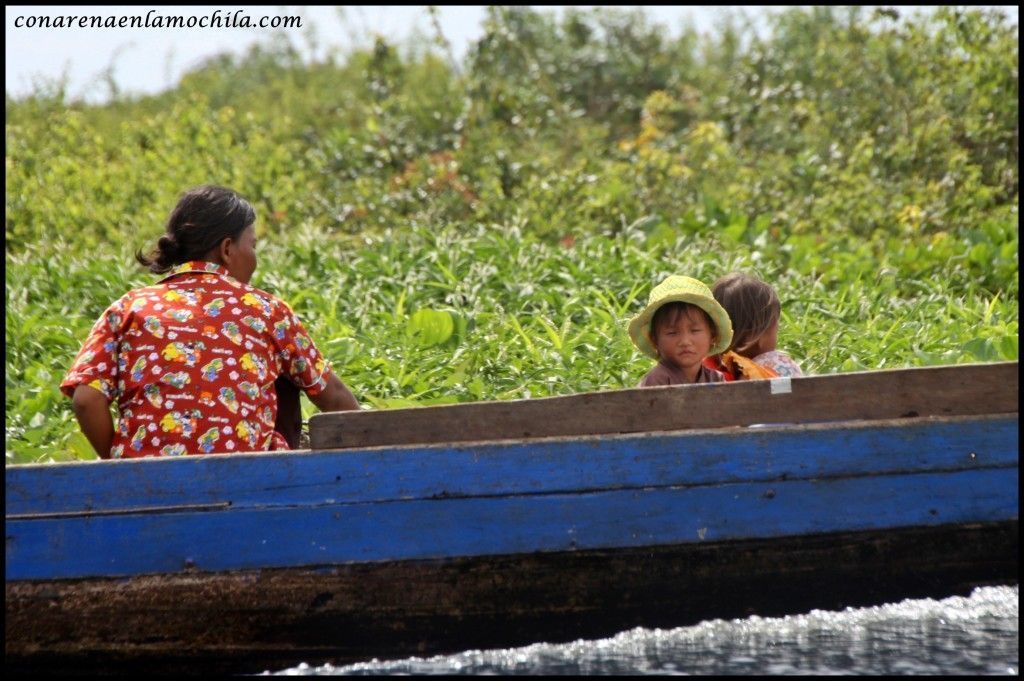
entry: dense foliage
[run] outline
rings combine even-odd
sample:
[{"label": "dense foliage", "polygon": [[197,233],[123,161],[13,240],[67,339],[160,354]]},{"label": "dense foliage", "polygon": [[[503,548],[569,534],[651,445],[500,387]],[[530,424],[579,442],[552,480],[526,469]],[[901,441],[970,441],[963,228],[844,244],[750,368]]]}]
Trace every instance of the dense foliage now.
[{"label": "dense foliage", "polygon": [[433,45],[387,45],[306,65],[284,39],[254,49],[246,58],[213,58],[163,95],[90,106],[66,101],[60,85],[6,105],[7,463],[93,456],[56,386],[95,318],[126,289],[152,280],[131,261],[131,251],[152,245],[181,190],[208,181],[231,186],[256,203],[262,258],[253,284],[278,293],[294,306],[340,374],[364,403],[377,407],[545,395],[633,386],[649,365],[630,345],[623,326],[661,276],[684,272],[709,282],[735,268],[757,273],[777,287],[784,305],[780,343],[814,373],[1018,357],[1018,31],[997,13],[944,9],[916,19],[852,9],[818,8],[783,12],[762,38],[734,20],[709,37],[688,29],[673,38],[638,12],[570,10],[560,19],[523,8],[492,7],[484,34],[461,65]]}]

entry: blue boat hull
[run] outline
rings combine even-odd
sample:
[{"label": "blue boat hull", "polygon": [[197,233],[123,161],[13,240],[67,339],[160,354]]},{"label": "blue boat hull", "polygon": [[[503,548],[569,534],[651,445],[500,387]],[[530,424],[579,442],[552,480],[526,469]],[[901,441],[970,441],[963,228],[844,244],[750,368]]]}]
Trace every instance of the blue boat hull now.
[{"label": "blue boat hull", "polygon": [[1017,519],[1018,509],[1017,417],[1002,416],[924,421],[840,424],[450,446],[391,448],[340,453],[324,452],[85,463],[55,471],[46,467],[19,467],[7,471],[7,581],[173,573],[187,569],[216,572],[245,569],[667,545]]},{"label": "blue boat hull", "polygon": [[18,467],[7,470],[6,611],[8,668],[65,671],[78,669],[145,672],[242,671],[396,656],[606,635],[630,626],[676,626],[716,617],[780,614],[967,592],[974,584],[1017,583],[1018,421],[1015,413],[932,417],[447,444]]}]

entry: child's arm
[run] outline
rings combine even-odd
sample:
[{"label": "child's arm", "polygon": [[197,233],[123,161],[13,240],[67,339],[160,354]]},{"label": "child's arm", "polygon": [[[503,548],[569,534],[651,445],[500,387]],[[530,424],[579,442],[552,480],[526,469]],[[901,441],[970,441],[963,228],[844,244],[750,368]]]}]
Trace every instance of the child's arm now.
[{"label": "child's arm", "polygon": [[101,459],[109,459],[114,432],[113,425],[106,396],[101,391],[83,384],[76,387],[72,399],[72,407],[82,431]]}]

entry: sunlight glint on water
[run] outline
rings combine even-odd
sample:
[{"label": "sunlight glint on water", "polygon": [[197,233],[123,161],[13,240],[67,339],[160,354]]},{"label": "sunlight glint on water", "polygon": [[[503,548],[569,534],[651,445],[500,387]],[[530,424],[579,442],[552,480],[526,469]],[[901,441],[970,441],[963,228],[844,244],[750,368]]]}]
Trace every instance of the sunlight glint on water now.
[{"label": "sunlight glint on water", "polygon": [[911,600],[869,608],[848,609],[842,612],[814,611],[807,614],[777,618],[752,617],[740,620],[711,620],[695,626],[665,630],[636,628],[606,639],[558,644],[541,643],[519,648],[481,651],[475,650],[450,655],[389,661],[372,661],[341,667],[304,665],[277,673],[285,675],[459,674],[971,674],[1015,675],[1019,673],[1018,617],[1019,587],[979,587],[969,597]]}]

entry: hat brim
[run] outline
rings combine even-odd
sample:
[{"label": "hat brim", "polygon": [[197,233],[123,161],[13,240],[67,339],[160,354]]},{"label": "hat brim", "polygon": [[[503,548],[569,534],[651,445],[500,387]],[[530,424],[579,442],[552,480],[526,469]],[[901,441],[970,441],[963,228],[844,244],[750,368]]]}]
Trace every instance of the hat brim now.
[{"label": "hat brim", "polygon": [[726,311],[715,299],[699,294],[682,292],[668,295],[650,303],[628,324],[628,333],[633,343],[643,353],[653,358],[658,359],[658,353],[648,337],[648,333],[653,316],[660,307],[673,302],[682,302],[692,304],[702,309],[708,314],[715,326],[717,340],[709,350],[708,355],[715,355],[725,351],[731,343],[733,333],[731,321]]}]

